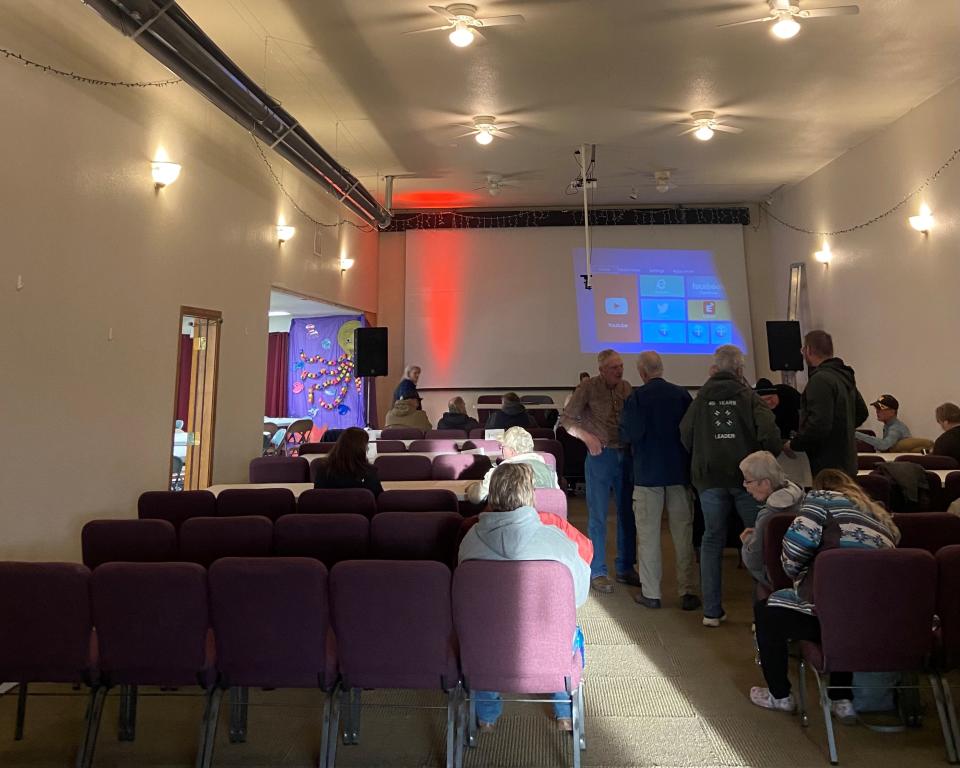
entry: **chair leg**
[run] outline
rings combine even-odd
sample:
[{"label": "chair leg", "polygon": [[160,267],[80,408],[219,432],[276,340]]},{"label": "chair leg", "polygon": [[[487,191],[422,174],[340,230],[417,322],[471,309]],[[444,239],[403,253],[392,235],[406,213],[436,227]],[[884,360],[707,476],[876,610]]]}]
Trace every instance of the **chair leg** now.
[{"label": "chair leg", "polygon": [[580,733],[582,725],[581,719],[582,717],[579,706],[579,698],[576,692],[570,690],[571,687],[569,678],[565,680],[568,697],[569,695],[571,709],[572,737],[571,745],[573,761],[573,768],[580,768],[581,757],[580,746]]},{"label": "chair leg", "polygon": [[467,716],[467,745],[471,748],[477,747],[477,732],[476,701],[472,696],[469,701]]},{"label": "chair leg", "polygon": [[118,722],[118,740],[131,742],[135,740],[138,691],[136,685],[120,685],[120,696]]},{"label": "chair leg", "polygon": [[828,675],[817,673],[817,679],[820,697],[820,702],[824,717],[828,746],[829,757],[831,765],[838,765],[838,756],[831,712],[831,706],[828,694],[827,687],[829,683]]},{"label": "chair leg", "polygon": [[454,754],[456,738],[456,720],[458,709],[460,694],[460,689],[459,685],[447,692],[446,746],[446,759],[445,764],[446,768],[453,768],[454,762]]},{"label": "chair leg", "polygon": [[345,746],[351,744],[351,725],[350,721],[352,712],[351,705],[351,689],[347,688],[341,687],[339,693],[341,716],[341,734],[342,742]]},{"label": "chair leg", "polygon": [[466,698],[469,694],[464,690],[457,708],[457,722],[455,738],[455,755],[454,768],[462,768],[467,747],[467,714],[469,710],[469,706]]},{"label": "chair leg", "polygon": [[942,685],[942,678],[937,674],[930,674],[929,679],[934,696],[946,748],[948,762],[954,765],[957,761],[957,755],[955,743],[955,736],[952,730],[951,725],[947,711],[946,699]]},{"label": "chair leg", "polygon": [[809,717],[806,708],[807,681],[806,678],[806,665],[803,659],[801,658],[798,665],[798,711],[801,727],[809,727]]},{"label": "chair leg", "polygon": [[230,718],[229,733],[229,743],[245,743],[247,735],[247,723],[249,688],[244,686],[234,686],[229,689]]},{"label": "chair leg", "polygon": [[577,690],[578,702],[578,707],[580,715],[580,726],[579,749],[582,750],[586,750],[587,744],[585,734],[585,709],[583,684],[582,680]]},{"label": "chair leg", "polygon": [[196,759],[196,768],[211,768],[213,761],[213,756],[220,708],[224,690],[215,686],[208,692],[205,710],[200,729],[200,741]]},{"label": "chair leg", "polygon": [[338,721],[337,697],[334,692],[325,692],[322,716],[320,751],[318,761],[318,768],[332,768],[335,762]]},{"label": "chair leg", "polygon": [[14,739],[18,741],[23,739],[24,725],[28,691],[28,684],[24,682],[19,684],[18,689],[17,709],[16,718]]},{"label": "chair leg", "polygon": [[353,688],[351,692],[351,713],[350,717],[351,721],[351,739],[350,743],[353,745],[359,744],[361,716],[361,699],[362,689],[358,688]]},{"label": "chair leg", "polygon": [[960,750],[960,723],[959,725],[955,706],[953,701],[952,694],[949,684],[945,676],[941,675],[940,679],[946,707],[956,750]]},{"label": "chair leg", "polygon": [[76,760],[76,768],[88,768],[92,765],[102,713],[107,691],[104,686],[91,689],[85,720],[85,729]]}]

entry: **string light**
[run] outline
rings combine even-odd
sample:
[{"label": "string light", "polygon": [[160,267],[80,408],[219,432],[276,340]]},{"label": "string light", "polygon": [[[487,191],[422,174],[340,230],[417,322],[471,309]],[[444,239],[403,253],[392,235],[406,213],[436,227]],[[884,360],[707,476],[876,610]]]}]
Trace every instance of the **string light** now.
[{"label": "string light", "polygon": [[54,67],[33,61],[20,54],[0,47],[0,55],[9,60],[17,61],[27,67],[31,67],[45,72],[69,78],[75,81],[90,85],[133,88],[164,87],[179,84],[183,82],[181,78],[174,78],[156,81],[117,81],[86,77],[73,72],[58,69]]}]

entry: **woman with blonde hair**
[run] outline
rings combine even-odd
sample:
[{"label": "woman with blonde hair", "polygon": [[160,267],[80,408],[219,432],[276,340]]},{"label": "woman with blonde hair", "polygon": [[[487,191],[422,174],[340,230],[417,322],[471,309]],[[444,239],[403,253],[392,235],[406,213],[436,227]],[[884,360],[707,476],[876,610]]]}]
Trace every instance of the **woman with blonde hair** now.
[{"label": "woman with blonde hair", "polygon": [[[814,569],[816,556],[822,551],[840,547],[847,549],[882,549],[895,547],[900,538],[900,533],[887,510],[869,497],[857,483],[839,469],[823,469],[814,480],[814,490],[807,495],[800,510],[783,539],[781,559],[784,571],[794,582],[794,588],[775,591],[768,599],[755,605],[756,634],[762,670],[768,687],[753,687],[750,692],[750,701],[763,708],[792,712],[795,707],[788,676],[788,645],[790,640],[820,640],[820,627],[813,602]],[[829,694],[833,713],[843,723],[855,722],[856,714],[852,702],[852,673],[831,673]]]}]

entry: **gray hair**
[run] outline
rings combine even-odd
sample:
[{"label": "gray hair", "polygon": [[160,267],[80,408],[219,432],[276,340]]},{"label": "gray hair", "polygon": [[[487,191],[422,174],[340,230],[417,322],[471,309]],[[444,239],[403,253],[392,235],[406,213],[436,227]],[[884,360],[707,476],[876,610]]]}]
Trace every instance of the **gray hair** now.
[{"label": "gray hair", "polygon": [[419,372],[422,370],[419,365],[408,364],[404,369],[404,378],[409,378],[410,374],[415,370]]},{"label": "gray hair", "polygon": [[612,349],[604,349],[598,353],[597,359],[599,367],[603,367],[607,360],[612,357],[619,354],[616,350]]},{"label": "gray hair", "polygon": [[461,396],[457,396],[449,400],[448,405],[448,410],[452,413],[467,414],[465,400]]},{"label": "gray hair", "polygon": [[661,356],[655,351],[651,350],[641,351],[637,361],[637,370],[651,377],[662,376],[664,369],[663,362]]},{"label": "gray hair", "polygon": [[529,453],[534,451],[534,442],[530,433],[522,427],[514,426],[506,430],[501,441],[502,446],[507,447],[520,454],[525,453]]},{"label": "gray hair", "polygon": [[744,365],[744,361],[743,352],[737,347],[733,345],[724,345],[715,349],[713,366],[719,371],[729,372],[741,375]]},{"label": "gray hair", "polygon": [[740,462],[739,467],[744,476],[756,481],[767,480],[771,483],[771,489],[775,490],[786,487],[788,480],[782,467],[772,453],[765,451],[758,451],[748,455]]},{"label": "gray hair", "polygon": [[527,464],[519,462],[500,464],[493,473],[490,482],[488,499],[492,511],[511,511],[523,506],[534,506],[534,476],[532,468]]}]

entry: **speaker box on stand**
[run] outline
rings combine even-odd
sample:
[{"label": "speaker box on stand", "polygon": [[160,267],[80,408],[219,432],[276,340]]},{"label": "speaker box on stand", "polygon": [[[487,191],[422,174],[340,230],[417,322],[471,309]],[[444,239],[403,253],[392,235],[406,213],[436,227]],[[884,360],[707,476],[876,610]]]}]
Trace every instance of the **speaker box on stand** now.
[{"label": "speaker box on stand", "polygon": [[365,402],[366,423],[368,428],[372,425],[370,410],[372,378],[380,376],[386,376],[388,372],[388,329],[384,327],[359,327],[354,330],[354,345],[355,375],[366,379],[364,390]]},{"label": "speaker box on stand", "polygon": [[804,362],[801,350],[803,344],[800,329],[800,323],[796,321],[766,321],[769,362],[770,369],[774,371],[803,371]]}]

